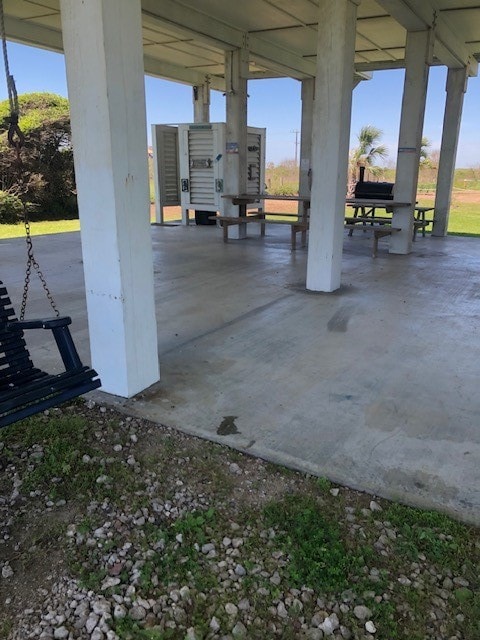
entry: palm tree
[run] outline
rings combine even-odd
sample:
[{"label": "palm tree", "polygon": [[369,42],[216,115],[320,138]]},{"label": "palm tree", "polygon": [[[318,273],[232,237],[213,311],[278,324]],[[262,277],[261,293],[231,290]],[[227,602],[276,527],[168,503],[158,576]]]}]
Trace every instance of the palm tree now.
[{"label": "palm tree", "polygon": [[350,178],[349,182],[352,186],[357,180],[357,175],[359,167],[367,167],[374,175],[382,169],[374,164],[379,159],[384,159],[388,154],[388,150],[385,145],[379,144],[383,131],[372,125],[366,125],[361,128],[357,138],[360,144],[350,152],[349,169]]},{"label": "palm tree", "polygon": [[429,166],[430,164],[430,155],[429,148],[431,144],[428,138],[424,136],[423,136],[421,141],[420,162],[422,164],[425,166]]}]

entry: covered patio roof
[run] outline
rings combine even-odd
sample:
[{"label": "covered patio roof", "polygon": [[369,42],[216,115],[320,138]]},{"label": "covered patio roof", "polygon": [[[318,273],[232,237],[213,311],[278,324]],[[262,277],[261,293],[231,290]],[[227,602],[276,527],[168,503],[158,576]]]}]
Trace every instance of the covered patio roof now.
[{"label": "covered patio roof", "polygon": [[[341,288],[346,183],[353,83],[351,77],[378,69],[405,68],[392,224],[397,232],[391,236],[389,252],[404,256],[412,251],[412,230],[429,68],[433,63],[448,66],[439,181],[433,235],[445,236],[462,104],[468,76],[476,75],[480,56],[480,3],[470,0],[294,0],[85,0],[4,0],[6,36],[16,41],[65,52],[77,186],[80,209],[83,257],[93,367],[99,371],[104,391],[130,398],[159,380],[155,310],[150,231],[144,72],[198,86],[193,95],[202,93],[206,105],[210,88],[226,92],[226,143],[214,160],[223,163],[225,173],[219,189],[226,194],[244,193],[247,185],[247,79],[289,76],[302,82],[302,127],[300,149],[300,195],[310,197],[309,239],[306,278],[307,291],[333,292]],[[226,207],[227,214],[239,216],[232,200]],[[245,237],[245,224],[236,225],[237,238]]]},{"label": "covered patio roof", "polygon": [[[312,0],[297,0],[293,3],[281,0],[142,0],[142,28],[145,72],[149,74],[194,85],[203,83],[206,75],[213,89],[226,91],[224,61],[225,51],[249,47],[249,78],[288,77],[300,79],[316,77],[318,1]],[[359,74],[380,69],[400,68],[405,66],[406,31],[419,31],[433,27],[435,31],[433,64],[442,64],[454,69],[470,65],[470,73],[475,74],[480,53],[480,3],[476,0],[423,0],[419,2],[404,0],[362,0],[358,7],[355,50],[355,72]],[[59,0],[4,0],[7,34],[14,41],[59,51],[63,51]]]}]

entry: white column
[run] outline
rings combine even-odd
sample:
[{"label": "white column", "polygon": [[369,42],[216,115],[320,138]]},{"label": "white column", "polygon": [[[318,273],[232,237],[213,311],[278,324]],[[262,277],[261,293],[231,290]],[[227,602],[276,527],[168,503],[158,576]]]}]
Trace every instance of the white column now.
[{"label": "white column", "polygon": [[[311,181],[311,174],[312,138],[313,116],[314,103],[315,81],[314,77],[302,80],[301,98],[302,102],[301,131],[300,142],[299,190],[299,196],[309,196],[311,191],[310,185]],[[299,202],[299,213],[303,212],[303,205]]]},{"label": "white column", "polygon": [[[224,194],[239,194],[246,192],[247,179],[246,174],[247,152],[247,84],[248,62],[248,50],[244,48],[225,53],[226,106],[226,146],[224,158]],[[246,234],[246,224],[232,226],[229,231],[229,235],[233,238],[244,238]],[[238,216],[238,208],[226,200],[224,204],[224,216]]]},{"label": "white column", "polygon": [[464,98],[468,77],[468,68],[448,69],[446,88],[447,95],[446,99],[442,138],[438,170],[433,227],[432,236],[445,236],[447,232],[457,150]]},{"label": "white column", "polygon": [[314,110],[312,156],[312,179],[310,225],[307,267],[307,289],[328,292],[338,289],[340,285],[344,230],[344,224],[352,96],[352,79],[354,70],[357,0],[319,0],[316,90]]},{"label": "white column", "polygon": [[407,254],[411,251],[413,231],[413,210],[416,198],[424,116],[428,82],[429,66],[432,57],[434,36],[432,30],[425,30],[416,32],[407,32],[405,55],[405,62],[406,66],[399,136],[394,194],[394,201],[412,203],[408,206],[395,209],[392,225],[402,230],[392,234],[390,242],[390,253]]},{"label": "white column", "polygon": [[207,77],[203,84],[192,87],[194,114],[194,123],[210,123],[210,83]]},{"label": "white column", "polygon": [[67,71],[76,175],[80,213],[82,245],[92,360],[102,379],[103,391],[129,398],[159,379],[154,298],[152,249],[150,233],[146,125],[140,0],[61,0],[62,29]]}]

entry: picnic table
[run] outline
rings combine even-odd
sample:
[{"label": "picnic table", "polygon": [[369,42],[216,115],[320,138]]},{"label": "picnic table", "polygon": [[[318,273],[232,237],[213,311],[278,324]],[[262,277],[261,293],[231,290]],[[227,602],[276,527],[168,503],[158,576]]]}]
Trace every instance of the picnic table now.
[{"label": "picnic table", "polygon": [[[297,245],[296,241],[297,233],[301,233],[302,246],[306,246],[306,233],[308,229],[310,202],[310,196],[281,196],[266,194],[226,194],[221,197],[231,200],[234,205],[239,207],[239,216],[226,216],[218,215],[210,217],[219,222],[223,228],[223,236],[224,242],[228,242],[228,230],[230,226],[255,222],[260,224],[261,236],[265,235],[265,224],[277,224],[290,226],[291,232],[291,247],[294,251]],[[302,206],[300,212],[278,212],[264,211],[262,205],[265,200],[300,202]],[[248,211],[247,206],[258,203],[259,211]]]},{"label": "picnic table", "polygon": [[[410,206],[411,203],[405,203],[392,200],[381,200],[371,199],[371,200],[356,198],[346,198],[346,205],[354,208],[353,218],[364,219],[364,225],[374,219],[376,220],[379,218],[376,214],[376,209],[384,209],[386,213],[393,213],[395,208],[400,207]],[[426,219],[426,213],[435,209],[432,207],[420,206],[415,203],[414,210],[413,235],[413,242],[416,238],[417,231],[421,229],[423,238],[425,237],[426,227],[430,225],[432,221]],[[351,229],[348,235],[352,235],[353,230]],[[359,210],[361,214],[359,217]]]}]

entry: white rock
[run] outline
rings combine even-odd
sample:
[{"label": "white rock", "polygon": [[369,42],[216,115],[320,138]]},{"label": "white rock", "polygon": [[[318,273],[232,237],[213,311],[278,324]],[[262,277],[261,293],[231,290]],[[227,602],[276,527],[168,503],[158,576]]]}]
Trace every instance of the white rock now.
[{"label": "white rock", "polygon": [[354,607],[354,614],[357,619],[361,620],[365,620],[370,617],[371,617],[372,614],[369,608],[363,605],[359,605]]},{"label": "white rock", "polygon": [[115,618],[120,619],[125,617],[126,615],[126,609],[123,605],[119,604],[115,604],[114,610],[113,614]]},{"label": "white rock", "polygon": [[69,632],[67,628],[63,626],[62,626],[54,630],[54,636],[55,640],[59,640],[63,639],[68,638],[69,634]]},{"label": "white rock", "polygon": [[134,620],[143,620],[146,616],[146,612],[144,608],[140,606],[134,606],[130,609],[129,613],[130,617]]},{"label": "white rock", "polygon": [[238,608],[241,610],[245,611],[250,609],[250,603],[248,599],[247,598],[243,598],[238,604]]},{"label": "white rock", "polygon": [[288,615],[285,605],[282,601],[280,601],[277,606],[277,615],[282,618],[286,618]]},{"label": "white rock", "polygon": [[101,586],[101,591],[108,589],[108,588],[116,586],[121,583],[121,579],[117,577],[107,577],[103,582]]},{"label": "white rock", "polygon": [[365,627],[366,631],[372,634],[376,633],[376,628],[373,622],[372,621],[368,621],[365,623]]},{"label": "white rock", "polygon": [[236,616],[238,612],[238,609],[236,605],[232,603],[227,603],[225,606],[225,610],[228,615],[232,616]]},{"label": "white rock", "polygon": [[235,625],[232,630],[232,634],[234,638],[245,638],[247,635],[247,630],[245,626],[242,622],[238,621]]},{"label": "white rock", "polygon": [[212,617],[212,618],[209,625],[213,632],[215,632],[219,631],[220,627],[220,625],[216,617]]},{"label": "white rock", "polygon": [[182,586],[179,591],[180,595],[180,597],[184,600],[186,600],[190,598],[190,590],[188,586]]},{"label": "white rock", "polygon": [[319,626],[319,627],[327,637],[328,636],[333,635],[334,631],[340,626],[337,614],[333,613],[325,619]]},{"label": "white rock", "polygon": [[7,561],[4,566],[2,568],[2,578],[7,579],[13,576],[14,574],[15,573]]},{"label": "white rock", "polygon": [[91,634],[97,625],[99,620],[99,616],[95,613],[91,613],[87,619],[85,624],[85,628],[87,632],[87,633]]},{"label": "white rock", "polygon": [[111,607],[111,603],[106,600],[98,600],[93,602],[92,608],[94,613],[98,615],[102,615],[108,613],[110,613]]},{"label": "white rock", "polygon": [[139,597],[137,600],[136,604],[142,607],[146,610],[148,610],[152,607],[151,606],[149,601],[143,598]]},{"label": "white rock", "polygon": [[370,510],[378,512],[383,511],[382,507],[375,501],[373,499],[370,503]]}]

